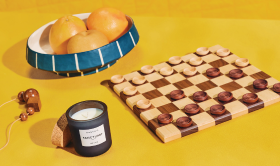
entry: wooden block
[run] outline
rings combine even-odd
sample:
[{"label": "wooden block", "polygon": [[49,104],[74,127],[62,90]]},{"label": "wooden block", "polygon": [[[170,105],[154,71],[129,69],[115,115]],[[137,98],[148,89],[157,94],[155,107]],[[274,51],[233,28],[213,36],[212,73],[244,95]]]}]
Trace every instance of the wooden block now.
[{"label": "wooden block", "polygon": [[169,85],[161,87],[162,88],[158,88],[158,92],[159,91],[164,95],[168,94],[174,90],[175,90],[179,89],[177,88],[172,84],[169,84]]},{"label": "wooden block", "polygon": [[142,94],[140,94],[129,98],[126,100],[126,104],[133,110],[133,106],[136,105],[136,104],[139,100],[146,99]]},{"label": "wooden block", "polygon": [[201,113],[200,113],[191,117],[193,121],[197,124],[199,131],[200,131],[207,128],[214,126],[215,126],[215,119],[208,114],[209,113],[203,112]]},{"label": "wooden block", "polygon": [[254,79],[250,76],[246,76],[246,77],[241,78],[237,80],[234,81],[244,87],[249,86],[247,85],[252,85],[254,80],[256,79]]},{"label": "wooden block", "polygon": [[118,95],[120,96],[120,94],[123,90],[125,87],[134,86],[129,82],[125,82],[118,84],[113,87],[114,90],[117,94]]},{"label": "wooden block", "polygon": [[198,87],[194,85],[183,89],[182,89],[184,92],[186,96],[192,96],[195,92],[200,91],[202,90],[198,88]]},{"label": "wooden block", "polygon": [[171,115],[172,113],[173,118],[173,122],[176,122],[177,119],[184,116],[189,116],[186,114],[181,110],[178,110],[170,113]]},{"label": "wooden block", "polygon": [[124,78],[128,81],[132,80],[133,78],[137,76],[141,76],[142,75],[138,72],[137,71],[124,75]]},{"label": "wooden block", "polygon": [[167,80],[171,83],[175,83],[180,81],[185,80],[185,77],[178,73],[173,75],[172,75],[165,78]]},{"label": "wooden block", "polygon": [[166,96],[162,96],[151,100],[152,103],[155,107],[159,107],[169,103],[171,103],[171,102]]},{"label": "wooden block", "polygon": [[210,55],[204,56],[202,58],[206,63],[208,63],[221,59],[220,57],[215,54],[208,54]]},{"label": "wooden block", "polygon": [[188,79],[191,83],[195,85],[209,80],[208,78],[203,75],[197,75]]},{"label": "wooden block", "polygon": [[219,93],[225,91],[225,90],[220,87],[215,87],[213,88],[212,88],[208,90],[205,91],[208,95],[209,96],[212,98],[213,98],[217,97]]},{"label": "wooden block", "polygon": [[173,124],[170,124],[163,126],[156,129],[156,133],[163,142],[166,143],[176,139],[181,138],[181,133],[179,129],[175,126]]},{"label": "wooden block", "polygon": [[38,112],[40,111],[42,106],[41,101],[39,95],[37,96],[29,96],[28,100],[26,102],[26,106],[29,107],[33,107],[37,113]]},{"label": "wooden block", "polygon": [[232,82],[232,81],[233,80],[228,77],[224,75],[218,77],[210,80],[216,84],[216,85],[220,86],[227,83]]},{"label": "wooden block", "polygon": [[220,104],[218,102],[213,99],[209,99],[209,100],[204,101],[197,104],[205,111],[207,111],[211,109],[209,108],[213,105]]},{"label": "wooden block", "polygon": [[163,78],[165,78],[157,72],[155,72],[151,74],[145,76],[147,80],[147,81],[151,82],[162,79]]},{"label": "wooden block", "polygon": [[154,68],[157,72],[158,71],[161,69],[165,67],[170,67],[170,65],[169,65],[165,62],[158,64],[154,66]]},{"label": "wooden block", "polygon": [[240,99],[242,99],[242,96],[247,93],[250,93],[250,91],[248,91],[248,90],[244,88],[239,88],[241,89],[236,89],[238,90],[231,91],[233,95],[233,97],[239,100]]},{"label": "wooden block", "polygon": [[230,70],[234,69],[238,69],[236,67],[230,64],[223,66],[219,68],[221,73],[226,74],[228,74]]},{"label": "wooden block", "polygon": [[234,101],[224,105],[228,111],[232,114],[232,117],[233,119],[243,115],[248,114],[248,108],[242,103],[238,100]]},{"label": "wooden block", "polygon": [[59,119],[55,125],[52,133],[51,140],[52,144],[53,144],[60,147],[64,147],[68,145],[71,141],[71,134],[69,129],[67,120],[66,115],[67,114],[63,114]]},{"label": "wooden block", "polygon": [[240,59],[239,58],[237,55],[233,54],[232,54],[228,56],[223,58],[223,60],[224,60],[229,63],[231,63],[229,64],[235,63],[236,59]]},{"label": "wooden block", "polygon": [[153,90],[156,89],[151,83],[147,83],[136,87],[139,92],[141,93],[145,93]]},{"label": "wooden block", "polygon": [[140,116],[140,117],[142,120],[142,121],[146,123],[147,126],[148,124],[148,122],[153,119],[157,118],[158,115],[163,114],[156,108],[152,108],[154,109],[151,109],[141,113]]},{"label": "wooden block", "polygon": [[194,103],[190,98],[186,97],[184,98],[173,102],[174,106],[175,105],[180,109],[184,109],[184,107],[188,104]]},{"label": "wooden block", "polygon": [[200,66],[196,67],[197,71],[200,73],[206,73],[206,70],[210,68],[212,68],[212,66],[207,63],[208,64],[204,64]]},{"label": "wooden block", "polygon": [[242,68],[243,72],[248,75],[250,75],[260,72],[261,70],[252,65],[248,66],[244,68]]},{"label": "wooden block", "polygon": [[263,100],[264,104],[265,107],[280,101],[280,96],[276,93],[270,89],[266,89],[266,90],[256,93],[261,100]]},{"label": "wooden block", "polygon": [[268,88],[272,88],[274,84],[279,83],[279,81],[274,78],[271,77],[266,79],[268,83]]}]

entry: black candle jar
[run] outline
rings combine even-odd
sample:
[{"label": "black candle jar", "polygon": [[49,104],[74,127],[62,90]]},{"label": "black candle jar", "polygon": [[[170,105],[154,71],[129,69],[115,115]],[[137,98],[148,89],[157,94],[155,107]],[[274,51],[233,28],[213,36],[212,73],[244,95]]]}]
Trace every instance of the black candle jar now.
[{"label": "black candle jar", "polygon": [[[112,144],[110,129],[108,115],[107,108],[106,104],[100,101],[92,100],[86,100],[88,101],[83,101],[73,105],[66,111],[66,115],[74,146],[77,153],[83,156],[90,157],[97,156],[102,154],[109,150]],[[71,118],[73,114],[79,111],[88,108],[98,108],[104,111],[98,116],[91,119],[85,120],[78,120]]]}]

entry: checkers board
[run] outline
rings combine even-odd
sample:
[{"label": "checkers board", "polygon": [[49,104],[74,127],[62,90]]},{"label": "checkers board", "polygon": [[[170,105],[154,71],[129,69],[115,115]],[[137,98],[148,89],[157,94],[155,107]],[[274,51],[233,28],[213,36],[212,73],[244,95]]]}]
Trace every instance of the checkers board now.
[{"label": "checkers board", "polygon": [[[280,101],[280,93],[273,92],[272,86],[280,81],[273,78],[251,64],[245,67],[239,67],[235,65],[234,61],[240,57],[232,53],[225,57],[220,57],[216,55],[216,51],[223,47],[219,45],[209,47],[210,52],[204,56],[200,56],[203,60],[202,64],[196,67],[198,72],[193,76],[185,76],[182,71],[186,68],[192,66],[188,63],[191,58],[198,56],[196,53],[191,53],[181,57],[183,61],[177,65],[171,65],[168,61],[153,66],[155,70],[152,74],[143,74],[140,70],[124,75],[124,81],[120,83],[116,84],[109,81],[109,86],[130,108],[135,114],[139,118],[165,143],[188,135],[233,119],[260,109]],[[176,126],[176,119],[183,116],[190,116],[194,122],[191,126],[184,128]],[[191,103],[197,103],[200,107],[200,113],[191,116],[186,114],[183,110],[186,105]],[[247,93],[256,93],[259,98],[257,102],[252,104],[247,104],[242,101],[242,96]],[[210,112],[210,107],[216,104],[221,104],[225,106],[226,112],[221,115],[212,115]],[[166,124],[162,124],[158,123],[157,116],[163,113],[170,113],[173,117],[172,123]],[[233,99],[228,102],[222,102],[218,100],[217,95],[223,91],[230,91],[233,95]],[[263,90],[253,88],[253,81],[257,79],[264,79],[268,81],[268,87]],[[208,95],[208,100],[201,102],[194,101],[192,95],[198,91],[205,91]],[[179,100],[173,100],[170,96],[170,92],[179,88],[184,91],[185,97]],[[229,77],[229,71],[238,68],[242,69],[244,73],[243,78],[235,79]],[[153,105],[146,109],[139,109],[135,104],[142,99],[149,99]],[[122,91],[127,86],[136,86],[138,91],[135,95],[129,96],[125,95]],[[219,76],[215,77],[207,77],[206,70],[214,67],[219,68],[221,72]],[[174,70],[173,74],[168,76],[164,76],[159,73],[160,69],[167,66],[171,66]],[[133,77],[142,75],[146,77],[146,82],[141,85],[136,85],[132,83]]]}]

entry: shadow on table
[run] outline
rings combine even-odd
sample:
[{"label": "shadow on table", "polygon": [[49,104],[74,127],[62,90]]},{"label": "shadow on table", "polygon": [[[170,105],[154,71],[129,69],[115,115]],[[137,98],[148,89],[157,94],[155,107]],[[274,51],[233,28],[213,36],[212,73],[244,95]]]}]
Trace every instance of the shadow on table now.
[{"label": "shadow on table", "polygon": [[[137,117],[129,107],[125,104],[122,105],[125,105],[125,110],[129,112],[131,114],[132,114],[135,119],[148,131],[150,135],[154,137],[155,140],[162,143],[162,141],[149,129],[147,125],[145,125],[143,121]],[[111,92],[113,97],[118,99],[119,101],[119,102],[123,103],[123,102],[119,96],[111,89],[110,88],[108,84],[109,80],[105,80],[100,83],[100,84],[106,87],[107,87],[107,89]]]},{"label": "shadow on table", "polygon": [[47,71],[45,71],[34,68],[28,64],[27,60],[26,59],[26,48],[27,38],[24,39],[15,44],[4,52],[2,59],[2,62],[4,65],[5,66],[12,71],[17,74],[24,77],[34,79],[56,79],[67,78],[55,74],[55,73]]}]

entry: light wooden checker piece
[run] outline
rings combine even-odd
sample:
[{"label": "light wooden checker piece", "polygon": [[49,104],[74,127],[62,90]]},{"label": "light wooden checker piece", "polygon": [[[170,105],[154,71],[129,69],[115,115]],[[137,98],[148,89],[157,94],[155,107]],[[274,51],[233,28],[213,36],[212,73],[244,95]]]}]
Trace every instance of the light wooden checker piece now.
[{"label": "light wooden checker piece", "polygon": [[[182,62],[176,65],[171,64],[167,61],[153,66],[155,70],[149,74],[142,73],[141,70],[128,74],[124,75],[124,81],[120,83],[116,84],[109,81],[109,86],[133,111],[164,143],[180,138],[199,131],[219,124],[265,107],[280,101],[280,93],[276,93],[272,89],[273,84],[280,82],[273,78],[261,70],[250,64],[245,67],[239,67],[235,65],[234,61],[240,57],[232,53],[227,56],[221,57],[216,54],[216,50],[223,48],[220,44],[208,48],[210,51],[207,55],[201,56],[195,53],[188,54],[182,57]],[[194,57],[202,57],[203,61],[201,65],[195,66],[198,72],[193,76],[187,76],[183,74],[183,70],[187,67],[193,66],[188,61]],[[193,115],[187,115],[183,110],[185,105],[196,102],[200,107],[200,113]],[[175,121],[179,118],[185,116],[190,116],[194,122],[190,127],[182,128],[177,126]],[[242,96],[247,93],[256,93],[260,99],[256,103],[252,104],[247,104],[242,101]],[[157,121],[157,116],[163,113],[169,113],[173,115],[173,122],[168,124],[162,124]],[[221,104],[225,106],[226,112],[221,115],[214,115],[210,113],[210,107],[216,104]],[[253,81],[257,79],[264,79],[268,81],[268,88],[263,90],[258,90],[253,87]],[[233,99],[228,102],[222,102],[218,100],[217,95],[223,91],[230,91],[233,95]],[[201,102],[194,101],[192,95],[198,91],[205,91],[208,95],[208,100]],[[179,100],[173,100],[170,96],[170,92],[177,89],[184,90],[186,97]],[[234,79],[229,77],[229,71],[238,68],[242,69],[244,74],[240,79]],[[136,105],[137,101],[148,98],[152,104],[148,109],[139,109]],[[219,68],[221,72],[219,76],[215,77],[207,77],[206,70],[214,67]],[[128,86],[136,86],[138,92],[132,96],[128,96],[123,93],[123,89]],[[159,73],[161,68],[170,66],[175,70],[170,76],[164,76]],[[142,76],[146,77],[146,82],[141,85],[135,85],[131,80],[136,76]]]}]

